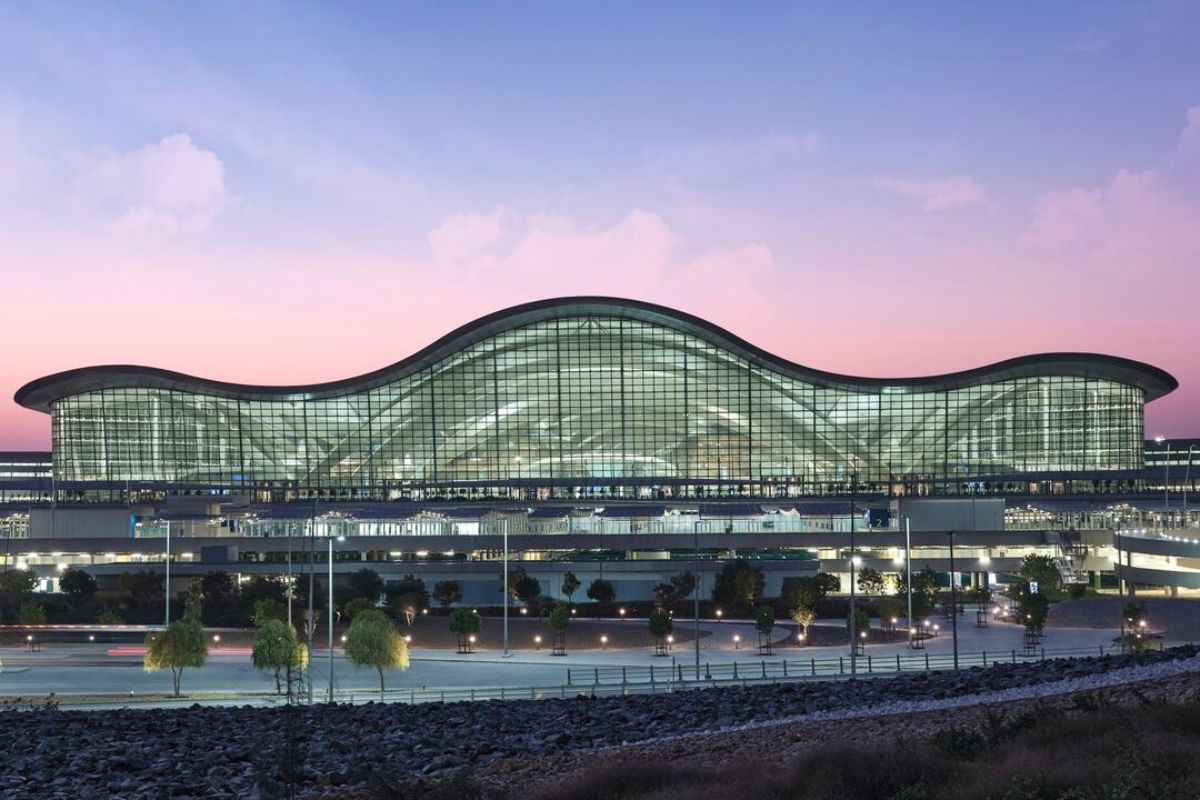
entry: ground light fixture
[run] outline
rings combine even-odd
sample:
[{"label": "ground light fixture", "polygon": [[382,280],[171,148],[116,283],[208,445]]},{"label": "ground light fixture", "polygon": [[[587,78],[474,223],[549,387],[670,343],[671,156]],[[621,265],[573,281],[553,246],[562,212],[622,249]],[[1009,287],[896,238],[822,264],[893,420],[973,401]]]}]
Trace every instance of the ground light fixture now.
[{"label": "ground light fixture", "polygon": [[723,616],[723,611],[719,608],[715,610],[715,615],[719,623],[721,621]]},{"label": "ground light fixture", "polygon": [[410,634],[405,634],[404,639],[406,643],[407,644],[411,644],[412,640],[412,635]]},{"label": "ground light fixture", "polygon": [[740,634],[734,634],[732,638],[733,638],[734,645],[735,649],[740,649],[741,638]]},{"label": "ground light fixture", "polygon": [[534,635],[535,649],[539,650],[542,642],[542,637],[539,633],[539,635]]},{"label": "ground light fixture", "polygon": [[624,618],[626,613],[626,608],[622,607],[618,609],[618,613],[620,617]]},{"label": "ground light fixture", "polygon": [[607,648],[608,639],[607,635],[600,635],[600,641],[602,649],[606,650]]}]

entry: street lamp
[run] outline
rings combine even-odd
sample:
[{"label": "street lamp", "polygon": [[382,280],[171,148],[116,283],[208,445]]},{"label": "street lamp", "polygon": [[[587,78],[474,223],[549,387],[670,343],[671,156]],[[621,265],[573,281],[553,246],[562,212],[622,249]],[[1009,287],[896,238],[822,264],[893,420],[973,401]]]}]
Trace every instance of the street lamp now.
[{"label": "street lamp", "polygon": [[166,528],[165,551],[165,578],[164,583],[165,603],[164,630],[170,623],[170,564],[171,560],[170,545],[171,542],[170,537],[171,527],[169,519],[165,520]]},{"label": "street lamp", "polygon": [[950,564],[951,612],[953,647],[953,663],[955,671],[959,670],[957,627],[958,606],[957,599],[957,575],[955,570],[954,551],[954,529],[948,532],[950,544],[949,550]]},{"label": "street lamp", "polygon": [[346,537],[340,535],[336,537],[330,536],[328,540],[328,669],[329,673],[328,690],[328,701],[331,705],[333,701],[334,679],[334,663],[333,658],[334,644],[333,640],[334,632],[333,570],[333,541],[344,542]]},{"label": "street lamp", "polygon": [[[850,576],[849,631],[855,631],[857,623],[856,610],[855,563],[856,541],[855,542],[856,522],[855,514],[857,485],[857,473],[855,469],[851,474],[850,515]],[[850,659],[851,677],[857,674],[857,646],[852,637],[850,637]]]}]

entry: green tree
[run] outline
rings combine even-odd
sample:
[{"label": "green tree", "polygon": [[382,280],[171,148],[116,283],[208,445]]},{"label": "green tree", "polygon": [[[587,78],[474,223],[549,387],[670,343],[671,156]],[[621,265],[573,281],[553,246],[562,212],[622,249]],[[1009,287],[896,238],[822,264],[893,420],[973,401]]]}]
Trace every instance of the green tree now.
[{"label": "green tree", "polygon": [[670,584],[675,591],[675,600],[687,600],[697,588],[698,582],[696,574],[690,571],[685,571],[672,576],[669,580]]},{"label": "green tree", "polygon": [[272,672],[275,679],[277,693],[282,693],[281,676],[286,670],[290,686],[291,671],[302,669],[306,666],[308,656],[307,649],[299,640],[295,629],[282,620],[269,618],[260,623],[252,651],[252,664],[259,670]]},{"label": "green tree", "polygon": [[348,659],[356,665],[375,668],[379,676],[381,694],[385,691],[384,670],[406,670],[410,664],[406,641],[388,617],[378,610],[369,610],[361,613],[354,619],[348,631],[345,651]]},{"label": "green tree", "polygon": [[1050,556],[1031,554],[1024,557],[1016,574],[1026,582],[1037,582],[1039,593],[1046,594],[1051,593],[1059,588],[1061,581],[1061,575],[1054,559]]},{"label": "green tree", "polygon": [[587,597],[603,607],[614,602],[616,594],[614,584],[610,581],[605,579],[597,578],[589,585],[586,593]]},{"label": "green tree", "polygon": [[523,573],[515,583],[514,591],[515,597],[523,603],[528,604],[535,600],[540,596],[541,592],[540,582],[535,578]]},{"label": "green tree", "polygon": [[1028,630],[1037,631],[1043,630],[1048,615],[1049,601],[1047,597],[1041,590],[1040,583],[1037,592],[1031,592],[1029,583],[1025,583],[1020,590],[1017,599],[1017,612],[1020,620]]},{"label": "green tree", "polygon": [[[912,575],[912,600],[913,620],[910,620],[910,625],[915,625],[917,620],[930,614],[936,606],[937,598],[939,593],[938,580],[938,574],[929,566]],[[898,574],[897,579],[898,591],[907,604],[907,583],[906,576],[903,572]]]},{"label": "green tree", "polygon": [[450,613],[449,628],[452,633],[456,634],[459,650],[465,650],[471,635],[478,634],[481,629],[481,618],[475,611],[464,608],[456,608]]},{"label": "green tree", "polygon": [[348,575],[345,579],[344,591],[346,601],[358,598],[366,598],[375,603],[385,592],[385,585],[383,580],[375,570],[364,568]]},{"label": "green tree", "polygon": [[893,619],[898,622],[899,618],[905,615],[905,602],[902,598],[895,596],[887,596],[878,598],[875,602],[875,607],[882,623],[891,625]]},{"label": "green tree", "polygon": [[42,606],[32,601],[27,601],[21,605],[18,611],[18,620],[19,624],[24,626],[39,625],[45,625],[47,621],[46,613]]},{"label": "green tree", "polygon": [[884,577],[880,571],[871,567],[863,567],[858,571],[857,580],[857,587],[865,596],[874,597],[881,595],[883,591],[885,583]]},{"label": "green tree", "polygon": [[[854,635],[859,636],[863,633],[869,631],[870,623],[870,619],[866,610],[861,608],[856,608],[855,613]],[[849,620],[847,620],[847,627],[849,627]]]},{"label": "green tree", "polygon": [[672,606],[677,596],[677,591],[673,584],[669,583],[660,583],[655,586],[654,591],[657,605],[661,608],[668,609]]},{"label": "green tree", "polygon": [[377,609],[376,602],[366,597],[357,597],[347,602],[343,608],[343,612],[348,619],[352,621],[361,613]]},{"label": "green tree", "polygon": [[149,672],[165,669],[171,669],[174,697],[180,696],[180,683],[183,670],[188,667],[200,668],[204,666],[208,652],[204,628],[198,620],[187,618],[171,622],[165,630],[149,633],[145,640],[144,669]]},{"label": "green tree", "polygon": [[559,601],[551,609],[548,616],[548,622],[554,634],[556,654],[565,654],[565,637],[571,618],[569,604],[565,602]]},{"label": "green tree", "polygon": [[772,631],[776,624],[776,618],[774,609],[769,606],[764,606],[758,610],[755,616],[755,625],[758,632],[764,635],[769,635]]},{"label": "green tree", "polygon": [[397,610],[404,618],[407,624],[411,626],[417,614],[429,606],[429,596],[423,580],[408,572],[400,581],[390,583],[385,590],[390,605]]},{"label": "green tree", "polygon": [[63,572],[59,579],[59,587],[61,592],[68,597],[73,604],[78,606],[91,600],[96,593],[97,585],[95,578],[85,571],[71,566]]},{"label": "green tree", "polygon": [[269,598],[264,598],[255,602],[253,606],[253,621],[256,626],[261,627],[269,620],[287,621],[287,607],[280,601]]},{"label": "green tree", "polygon": [[435,583],[433,597],[443,608],[447,608],[452,605],[462,600],[462,592],[459,582],[454,580],[446,580]]},{"label": "green tree", "polygon": [[765,580],[761,570],[751,566],[748,562],[742,559],[736,559],[725,564],[715,580],[712,592],[712,599],[719,604],[740,608],[749,608],[762,597]]},{"label": "green tree", "polygon": [[840,579],[836,575],[825,572],[818,572],[815,577],[821,592],[821,597],[840,591],[841,587]]},{"label": "green tree", "polygon": [[783,579],[780,597],[781,601],[785,608],[792,609],[803,607],[816,609],[818,605],[827,596],[826,585],[816,576],[791,576]]},{"label": "green tree", "polygon": [[809,638],[809,629],[816,620],[817,616],[815,610],[807,606],[799,606],[791,610],[791,618],[802,629],[803,641],[807,645]]},{"label": "green tree", "polygon": [[20,606],[28,600],[38,586],[38,580],[35,574],[29,570],[14,569],[0,573],[0,618],[15,617]]},{"label": "green tree", "polygon": [[580,587],[581,583],[573,572],[567,572],[564,576],[561,587],[562,594],[567,597],[569,603],[572,601],[573,595]]},{"label": "green tree", "polygon": [[670,615],[665,611],[661,609],[656,609],[650,613],[648,620],[648,625],[651,635],[655,638],[658,648],[663,648],[666,637],[672,633],[673,629],[673,621]]}]

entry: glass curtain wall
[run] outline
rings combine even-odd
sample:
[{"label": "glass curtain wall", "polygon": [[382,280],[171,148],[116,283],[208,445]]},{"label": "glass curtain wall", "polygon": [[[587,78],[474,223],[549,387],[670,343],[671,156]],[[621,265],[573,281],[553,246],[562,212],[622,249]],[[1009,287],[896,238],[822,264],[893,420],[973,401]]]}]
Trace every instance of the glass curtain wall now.
[{"label": "glass curtain wall", "polygon": [[141,388],[108,389],[61,398],[52,407],[54,451],[59,480],[139,481],[226,486],[370,489],[389,486],[487,485],[552,481],[583,486],[629,478],[666,482],[734,481],[818,485],[846,483],[853,472],[861,482],[971,477],[1041,471],[1132,469],[1141,466],[1143,390],[1106,380],[1073,377],[1027,377],[946,390],[909,386],[869,386],[853,391],[806,381],[674,328],[617,316],[564,317],[502,332],[382,386],[336,397],[239,400],[177,390]]}]

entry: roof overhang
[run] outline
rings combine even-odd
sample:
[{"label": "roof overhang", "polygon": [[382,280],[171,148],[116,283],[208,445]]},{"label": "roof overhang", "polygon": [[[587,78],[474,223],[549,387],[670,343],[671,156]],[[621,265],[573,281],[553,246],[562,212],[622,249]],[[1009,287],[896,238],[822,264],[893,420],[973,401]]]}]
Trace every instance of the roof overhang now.
[{"label": "roof overhang", "polygon": [[1026,377],[1063,376],[1106,380],[1143,389],[1148,402],[1177,389],[1178,381],[1164,370],[1139,361],[1095,353],[1061,352],[1026,355],[963,371],[923,377],[883,378],[849,376],[806,367],[776,356],[699,317],[643,301],[603,297],[570,297],[535,301],[495,312],[458,328],[409,357],[384,368],[360,376],[324,383],[293,386],[258,386],[210,380],[159,368],[129,365],[92,366],[60,372],[31,381],[16,392],[14,400],[25,408],[46,412],[57,399],[98,390],[120,388],[157,388],[233,399],[281,401],[323,399],[354,394],[387,384],[430,366],[455,353],[498,334],[555,319],[592,316],[627,318],[665,327],[702,339],[763,367],[818,386],[869,393],[944,390]]}]

